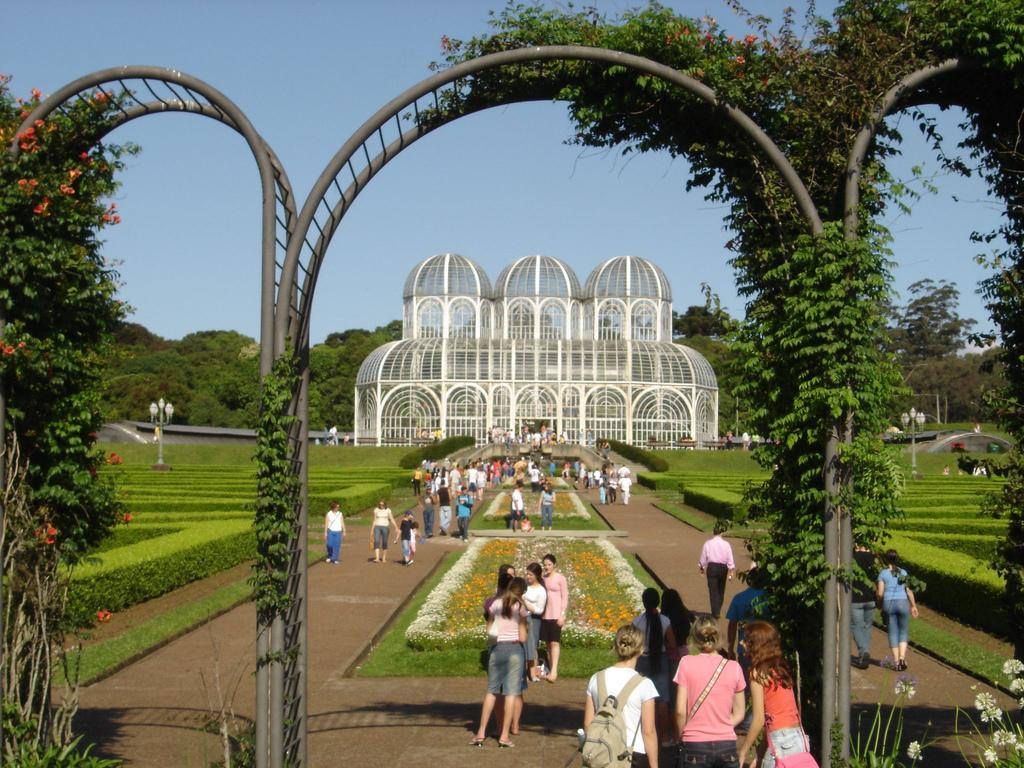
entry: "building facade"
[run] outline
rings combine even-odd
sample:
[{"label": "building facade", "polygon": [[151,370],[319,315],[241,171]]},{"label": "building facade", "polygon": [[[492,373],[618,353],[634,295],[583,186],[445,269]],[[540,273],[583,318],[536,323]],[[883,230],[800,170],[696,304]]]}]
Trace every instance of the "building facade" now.
[{"label": "building facade", "polygon": [[632,256],[610,258],[595,268],[582,287],[570,266],[550,256],[535,255],[519,258],[502,271],[493,287],[484,270],[468,257],[442,253],[417,264],[404,284],[403,339],[380,346],[365,359],[358,374],[355,397],[356,441],[361,444],[406,445],[439,432],[445,436],[472,435],[481,443],[502,432],[552,430],[574,443],[609,438],[637,445],[713,441],[718,437],[718,389],[715,374],[707,360],[695,350],[672,342],[671,290],[665,275],[654,263]]}]

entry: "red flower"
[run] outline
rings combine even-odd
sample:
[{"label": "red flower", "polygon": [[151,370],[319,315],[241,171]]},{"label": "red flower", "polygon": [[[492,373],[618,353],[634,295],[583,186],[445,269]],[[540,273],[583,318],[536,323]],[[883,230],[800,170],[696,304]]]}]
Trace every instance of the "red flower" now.
[{"label": "red flower", "polygon": [[15,350],[14,346],[7,345],[3,347],[3,352],[5,355],[9,355],[14,354]]},{"label": "red flower", "polygon": [[134,516],[130,513],[125,513],[123,517],[124,522],[126,523],[130,523]]},{"label": "red flower", "polygon": [[745,57],[741,55],[734,58],[737,64],[741,65],[745,64]]},{"label": "red flower", "polygon": [[25,341],[20,341],[17,346],[18,349],[25,349],[27,345]]},{"label": "red flower", "polygon": [[108,100],[108,96],[102,91],[97,91],[93,96],[93,100],[98,103],[104,103]]},{"label": "red flower", "polygon": [[44,197],[42,202],[36,206],[35,206],[33,210],[35,214],[41,215],[47,213],[48,207],[50,202],[48,197]]},{"label": "red flower", "polygon": [[35,88],[34,88],[32,89],[31,90],[31,94],[33,98],[37,100],[41,98],[41,93],[39,89]]},{"label": "red flower", "polygon": [[87,160],[89,159],[89,155],[87,151],[82,151],[79,156],[81,160]]},{"label": "red flower", "polygon": [[70,195],[75,195],[75,190],[72,186],[65,184],[61,184],[59,189],[63,194]]},{"label": "red flower", "polygon": [[45,124],[43,120],[42,119],[38,119],[34,121],[34,126],[38,128],[43,128]]},{"label": "red flower", "polygon": [[104,610],[100,609],[102,610],[98,610],[96,615],[99,622],[105,622],[109,621],[112,617],[112,613],[108,610]]},{"label": "red flower", "polygon": [[758,40],[757,36],[752,34],[748,34],[744,39],[744,41],[747,45],[751,45]]}]

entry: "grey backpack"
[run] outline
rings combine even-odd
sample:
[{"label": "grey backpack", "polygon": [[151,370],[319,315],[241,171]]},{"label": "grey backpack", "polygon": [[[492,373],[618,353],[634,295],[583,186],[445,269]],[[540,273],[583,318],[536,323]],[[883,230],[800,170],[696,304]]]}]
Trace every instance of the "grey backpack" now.
[{"label": "grey backpack", "polygon": [[617,695],[607,695],[606,670],[599,672],[597,677],[598,697],[598,706],[594,718],[585,731],[585,738],[581,748],[583,765],[587,768],[627,768],[631,763],[633,747],[639,728],[639,722],[631,738],[627,731],[624,715],[624,709],[632,693],[645,678],[639,674],[634,675],[625,685]]}]

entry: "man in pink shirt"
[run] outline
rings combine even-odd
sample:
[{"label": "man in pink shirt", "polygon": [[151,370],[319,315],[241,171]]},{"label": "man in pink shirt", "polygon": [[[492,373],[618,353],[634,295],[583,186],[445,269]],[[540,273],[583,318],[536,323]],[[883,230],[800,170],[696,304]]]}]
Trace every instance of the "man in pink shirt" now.
[{"label": "man in pink shirt", "polygon": [[720,616],[721,609],[724,599],[724,594],[727,579],[732,579],[735,572],[735,565],[732,547],[722,536],[728,528],[728,522],[724,520],[718,520],[715,525],[713,537],[704,543],[698,564],[700,573],[706,575],[709,592],[711,614],[717,620]]},{"label": "man in pink shirt", "polygon": [[561,631],[566,620],[569,597],[567,582],[564,576],[557,571],[557,561],[554,555],[549,553],[543,558],[542,565],[544,577],[544,585],[547,592],[547,600],[541,623],[540,639],[545,642],[549,659],[550,669],[546,677],[547,682],[556,682],[558,675]]}]

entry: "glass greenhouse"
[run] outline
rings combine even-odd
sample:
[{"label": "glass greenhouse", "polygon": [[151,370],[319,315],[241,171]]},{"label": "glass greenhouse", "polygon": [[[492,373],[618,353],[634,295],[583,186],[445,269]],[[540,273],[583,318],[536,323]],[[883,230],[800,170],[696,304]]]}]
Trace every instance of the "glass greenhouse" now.
[{"label": "glass greenhouse", "polygon": [[638,445],[697,444],[718,440],[718,391],[715,373],[701,353],[671,341],[672,314],[671,289],[663,272],[650,261],[631,256],[610,258],[595,268],[582,288],[571,267],[550,256],[535,255],[519,258],[502,271],[494,287],[481,267],[468,258],[452,253],[427,258],[413,269],[404,286],[403,339],[380,346],[365,359],[358,373],[355,398],[356,440],[361,444],[404,445],[441,435],[472,435],[481,443],[525,430],[537,433],[545,427],[575,444],[608,438]]}]

